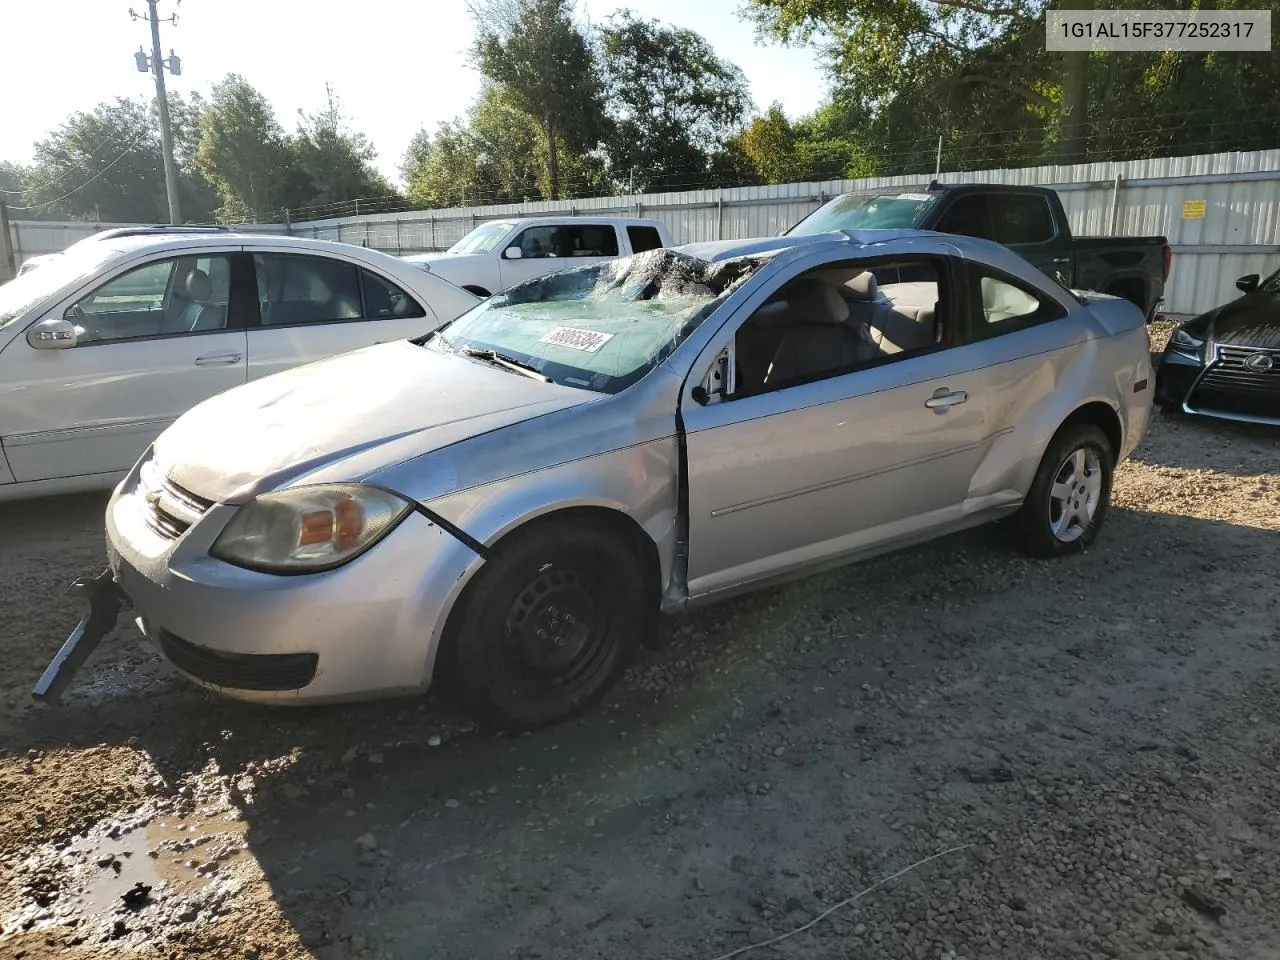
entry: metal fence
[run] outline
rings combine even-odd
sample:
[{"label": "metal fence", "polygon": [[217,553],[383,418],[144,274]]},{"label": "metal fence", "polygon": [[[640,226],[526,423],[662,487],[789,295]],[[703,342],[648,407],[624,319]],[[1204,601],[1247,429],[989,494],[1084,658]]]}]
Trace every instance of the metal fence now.
[{"label": "metal fence", "polygon": [[[1280,266],[1280,153],[1279,149],[1147,160],[1050,166],[941,174],[944,182],[989,182],[1052,187],[1059,192],[1074,232],[1080,236],[1167,235],[1176,255],[1162,310],[1175,315],[1197,314],[1238,295],[1233,282],[1244,273],[1268,273]],[[541,215],[630,215],[663,220],[678,243],[776,235],[838,193],[919,186],[918,176],[792,184],[387,213],[305,222],[244,227],[254,232],[287,230],[294,235],[354,243],[399,255],[445,249],[484,220]],[[19,258],[53,250],[110,225],[14,223]]]},{"label": "metal fence", "polygon": [[[32,257],[59,252],[79,240],[108,229],[141,226],[135,223],[93,222],[10,221],[11,239],[17,265]],[[260,233],[286,233],[289,229],[283,224],[259,224],[255,225],[238,226],[234,229]]]}]

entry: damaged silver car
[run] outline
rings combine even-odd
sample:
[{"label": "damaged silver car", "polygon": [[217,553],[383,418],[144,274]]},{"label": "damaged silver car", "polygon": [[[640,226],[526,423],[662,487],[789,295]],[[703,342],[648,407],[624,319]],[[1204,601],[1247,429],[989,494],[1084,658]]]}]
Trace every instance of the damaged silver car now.
[{"label": "damaged silver car", "polygon": [[1071,294],[1010,252],[987,241],[907,230],[722,242],[655,251],[540,278],[485,301],[428,338],[379,345],[250,383],[200,404],[165,431],[115,491],[106,513],[110,570],[87,585],[93,610],[42,680],[38,695],[55,696],[125,603],[142,630],[183,675],[231,697],[275,703],[307,703],[409,693],[441,684],[481,716],[506,727],[531,727],[574,715],[608,691],[635,650],[658,632],[660,615],[1003,517],[1023,550],[1045,558],[1077,553],[1096,537],[1106,512],[1114,467],[1141,439],[1151,407],[1149,347],[1142,313],[1124,300]]}]

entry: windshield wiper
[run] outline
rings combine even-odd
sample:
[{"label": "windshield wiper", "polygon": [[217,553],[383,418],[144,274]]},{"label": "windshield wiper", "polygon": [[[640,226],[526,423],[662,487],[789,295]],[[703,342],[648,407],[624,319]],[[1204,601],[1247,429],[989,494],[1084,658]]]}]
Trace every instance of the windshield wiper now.
[{"label": "windshield wiper", "polygon": [[553,381],[535,367],[511,357],[500,354],[493,350],[473,347],[463,347],[458,351],[466,356],[475,358],[509,370],[513,372],[549,383]]}]

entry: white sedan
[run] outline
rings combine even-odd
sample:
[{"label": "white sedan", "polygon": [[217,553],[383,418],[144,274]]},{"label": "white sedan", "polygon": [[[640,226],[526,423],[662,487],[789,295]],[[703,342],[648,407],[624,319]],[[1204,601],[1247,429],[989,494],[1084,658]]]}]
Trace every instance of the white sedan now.
[{"label": "white sedan", "polygon": [[211,233],[136,235],[105,239],[61,254],[0,287],[0,500],[110,487],[133,465],[154,438],[188,408],[222,391],[293,366],[373,344],[427,334],[479,302],[472,294],[394,257],[351,245],[279,236]]}]

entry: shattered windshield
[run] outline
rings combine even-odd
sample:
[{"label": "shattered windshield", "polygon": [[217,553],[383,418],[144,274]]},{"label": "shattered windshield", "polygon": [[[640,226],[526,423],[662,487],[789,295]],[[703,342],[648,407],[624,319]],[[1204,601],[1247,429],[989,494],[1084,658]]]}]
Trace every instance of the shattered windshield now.
[{"label": "shattered windshield", "polygon": [[553,382],[608,393],[620,392],[663,361],[714,309],[764,261],[759,256],[712,263],[668,249],[657,249],[636,255],[552,274],[523,283],[487,300],[443,329],[430,342],[438,348],[475,354],[478,350],[532,369]]},{"label": "shattered windshield", "polygon": [[904,194],[871,196],[847,195],[835,198],[792,227],[786,234],[795,236],[813,235],[841,230],[886,229],[908,229],[916,227],[935,201],[935,197],[926,193],[902,193]]}]

